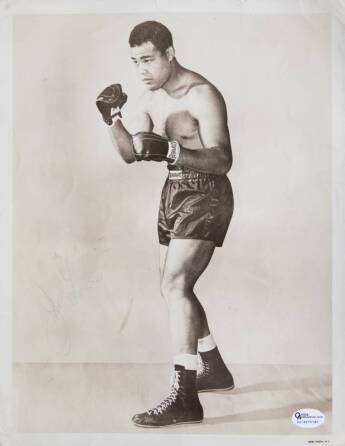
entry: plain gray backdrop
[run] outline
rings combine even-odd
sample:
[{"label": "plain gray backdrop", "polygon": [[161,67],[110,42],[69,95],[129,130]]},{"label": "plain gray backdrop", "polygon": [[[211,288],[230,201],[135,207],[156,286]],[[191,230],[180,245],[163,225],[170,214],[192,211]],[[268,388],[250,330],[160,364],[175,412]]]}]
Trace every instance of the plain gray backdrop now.
[{"label": "plain gray backdrop", "polygon": [[330,18],[325,15],[229,15],[223,14],[111,15],[36,15],[15,17],[13,46],[14,78],[14,359],[18,362],[170,362],[171,356],[167,310],[159,294],[157,216],[160,192],[167,171],[164,163],[139,163],[129,166],[123,163],[112,147],[107,130],[95,106],[95,97],[108,84],[120,82],[130,98],[123,111],[129,125],[142,91],[129,58],[128,35],[133,26],[141,21],[154,18],[166,24],[173,33],[177,58],[181,64],[201,73],[220,89],[227,103],[234,161],[229,177],[234,189],[235,211],[224,246],[217,250],[211,264],[197,286],[197,293],[208,314],[210,325],[226,361],[241,364],[329,364],[331,359],[331,113]]}]

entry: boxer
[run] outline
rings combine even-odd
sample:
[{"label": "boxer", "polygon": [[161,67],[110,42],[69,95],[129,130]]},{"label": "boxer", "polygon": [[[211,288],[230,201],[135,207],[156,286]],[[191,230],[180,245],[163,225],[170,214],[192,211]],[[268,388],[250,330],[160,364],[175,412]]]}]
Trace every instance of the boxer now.
[{"label": "boxer", "polygon": [[225,102],[217,88],[201,75],[184,67],[176,60],[171,32],[161,23],[154,21],[146,21],[135,26],[129,37],[131,56],[139,77],[146,88],[144,100],[139,107],[135,131],[130,134],[121,121],[121,110],[127,99],[120,84],[113,84],[101,92],[95,101],[109,130],[113,144],[124,161],[129,164],[135,162],[165,162],[169,171],[162,190],[158,221],[158,233],[160,248],[161,292],[168,306],[174,356],[174,371],[169,395],[155,407],[133,416],[133,422],[140,427],[157,427],[183,423],[202,422],[203,410],[197,392],[230,389],[234,387],[233,377],[225,365],[209,328],[205,312],[194,292],[195,284],[208,265],[216,247],[222,246],[233,212],[233,196],[230,182],[227,176],[232,164],[232,155]]}]

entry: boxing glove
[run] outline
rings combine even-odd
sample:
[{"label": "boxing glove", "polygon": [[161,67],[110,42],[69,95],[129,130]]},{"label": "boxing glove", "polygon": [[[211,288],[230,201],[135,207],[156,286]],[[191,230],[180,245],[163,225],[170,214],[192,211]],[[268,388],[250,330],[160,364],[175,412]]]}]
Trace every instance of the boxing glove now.
[{"label": "boxing glove", "polygon": [[180,144],[176,141],[169,141],[161,136],[151,132],[139,132],[132,136],[133,142],[133,148],[136,161],[166,161],[170,164],[176,164],[180,153]]},{"label": "boxing glove", "polygon": [[107,87],[97,96],[96,103],[98,109],[102,115],[104,121],[107,125],[111,126],[113,123],[113,118],[116,116],[122,117],[120,111],[122,107],[127,101],[127,95],[122,92],[122,88],[120,84],[113,84]]}]

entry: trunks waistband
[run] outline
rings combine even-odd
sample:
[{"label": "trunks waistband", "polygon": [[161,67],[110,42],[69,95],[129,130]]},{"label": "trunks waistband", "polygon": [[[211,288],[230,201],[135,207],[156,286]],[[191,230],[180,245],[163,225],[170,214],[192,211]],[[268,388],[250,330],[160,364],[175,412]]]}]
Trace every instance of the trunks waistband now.
[{"label": "trunks waistband", "polygon": [[195,179],[207,179],[211,180],[215,178],[221,176],[208,173],[201,172],[183,167],[168,166],[168,179],[171,180]]},{"label": "trunks waistband", "polygon": [[168,174],[168,179],[171,180],[193,179],[202,179],[200,178],[207,179],[213,179],[217,176],[215,175],[201,172],[188,170],[170,170]]}]

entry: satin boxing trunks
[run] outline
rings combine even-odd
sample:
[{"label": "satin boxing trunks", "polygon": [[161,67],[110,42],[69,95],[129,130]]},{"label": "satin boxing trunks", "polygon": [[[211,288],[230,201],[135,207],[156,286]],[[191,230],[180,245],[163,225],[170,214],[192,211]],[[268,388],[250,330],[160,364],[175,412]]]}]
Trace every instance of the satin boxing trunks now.
[{"label": "satin boxing trunks", "polygon": [[170,168],[169,173],[162,190],[158,220],[158,232],[160,244],[169,245],[170,239],[189,239],[210,240],[218,247],[222,246],[233,212],[233,195],[230,181],[226,175],[215,175],[203,173],[184,168]]}]

